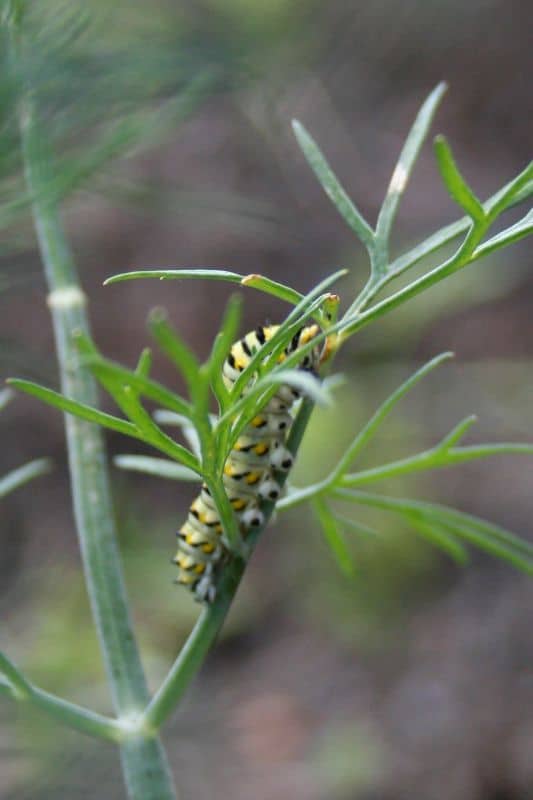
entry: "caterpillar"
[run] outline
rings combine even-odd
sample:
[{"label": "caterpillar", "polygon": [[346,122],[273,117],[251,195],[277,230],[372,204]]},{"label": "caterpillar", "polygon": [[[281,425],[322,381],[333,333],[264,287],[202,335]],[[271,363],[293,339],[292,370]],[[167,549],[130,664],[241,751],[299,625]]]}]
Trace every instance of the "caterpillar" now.
[{"label": "caterpillar", "polygon": [[[223,483],[229,501],[238,518],[243,537],[252,529],[263,524],[265,518],[260,506],[265,501],[276,501],[282,491],[276,479],[276,471],[289,472],[294,459],[285,444],[292,421],[291,408],[301,394],[299,390],[288,385],[281,385],[268,402],[243,430],[235,442],[224,466]],[[176,583],[186,586],[199,602],[212,603],[215,598],[220,569],[230,552],[223,538],[223,525],[208,487],[204,482],[198,496],[191,504],[186,521],[177,532],[178,547],[174,562],[178,568]],[[271,325],[258,327],[233,344],[223,366],[222,377],[226,388],[230,390],[255,353],[267,344],[280,326]],[[280,362],[316,337],[321,330],[317,325],[308,325],[298,330],[279,358]],[[321,348],[318,344],[304,355],[298,368],[316,374],[321,358]]]}]

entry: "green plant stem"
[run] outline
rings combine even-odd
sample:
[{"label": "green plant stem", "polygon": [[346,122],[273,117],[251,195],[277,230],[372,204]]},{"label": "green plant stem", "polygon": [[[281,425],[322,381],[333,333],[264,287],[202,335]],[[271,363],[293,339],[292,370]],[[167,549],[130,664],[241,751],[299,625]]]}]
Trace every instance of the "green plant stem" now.
[{"label": "green plant stem", "polygon": [[[97,426],[70,416],[66,420],[67,440],[75,516],[89,596],[106,667],[115,709],[120,718],[128,718],[139,713],[148,701],[149,696],[130,618],[128,604],[117,545],[103,439]],[[45,141],[46,128],[37,118],[29,87],[21,98],[19,110],[20,129],[26,179],[33,200],[32,209],[42,261],[50,294],[48,300],[52,315],[61,376],[62,391],[70,398],[95,406],[97,402],[96,385],[89,371],[81,362],[73,337],[75,330],[88,331],[85,298],[80,287],[73,258],[63,230],[58,207],[47,189],[53,173],[51,154]],[[159,739],[139,737],[121,745],[121,756],[126,785],[131,800],[175,800],[176,796],[164,751]],[[20,42],[16,31],[11,31],[11,64],[16,64]]]},{"label": "green plant stem", "polygon": [[449,467],[494,455],[516,454],[533,455],[533,446],[503,443],[494,445],[485,445],[446,449],[438,447],[412,456],[352,474],[348,473],[344,474],[338,483],[338,486],[353,487],[401,475],[438,468]]},{"label": "green plant stem", "polygon": [[533,445],[505,443],[453,448],[445,448],[441,445],[418,454],[386,464],[353,473],[338,474],[337,470],[324,480],[300,489],[296,489],[278,502],[277,506],[278,510],[285,510],[333,491],[337,488],[355,487],[404,475],[433,469],[450,467],[463,463],[498,455],[533,455]]},{"label": "green plant stem", "polygon": [[123,737],[121,726],[114,720],[79,706],[49,693],[39,688],[32,686],[27,698],[33,706],[50,716],[54,717],[61,723],[90,736],[107,739],[118,743]]},{"label": "green plant stem", "polygon": [[[489,226],[487,222],[477,225],[473,225],[455,254],[443,263],[392,295],[370,307],[367,311],[363,311],[364,307],[359,304],[359,312],[352,316],[347,312],[340,324],[342,338],[347,338],[375,319],[381,316],[440,281],[463,268],[471,262],[473,253]],[[365,294],[365,308],[385,285],[388,279],[373,282]]]},{"label": "green plant stem", "polygon": [[[171,714],[198,672],[215,641],[224,623],[246,567],[246,561],[239,556],[235,556],[225,568],[217,592],[217,596],[214,602],[202,611],[194,628],[180,652],[170,671],[140,720],[140,725],[148,730],[157,730]],[[287,447],[295,455],[300,445],[314,406],[312,401],[305,399],[295,420],[288,438]],[[264,506],[265,521],[261,528],[250,534],[246,541],[248,554],[251,554],[260,535],[267,525],[276,504],[270,502]],[[280,485],[284,484],[287,475],[281,474],[277,476]]]},{"label": "green plant stem", "polygon": [[[380,274],[373,269],[363,289],[345,313],[344,320],[356,319],[360,314],[377,295],[391,282],[410,269],[422,260],[469,231],[472,227],[472,217],[466,216],[461,219],[443,228],[406,253],[392,261],[386,270]],[[485,214],[485,221],[479,220],[476,228],[480,233],[477,247],[472,247],[468,261],[455,268],[475,262],[496,247],[498,239],[512,241],[516,240],[528,234],[527,216],[519,223],[486,243],[480,244],[484,234],[500,213],[522,202],[530,197],[532,190],[532,168],[530,164],[516,177],[483,204],[482,208]],[[451,262],[447,261],[422,277],[432,276],[445,266],[450,267]],[[369,246],[369,252],[373,266],[376,258],[374,241]],[[379,305],[380,309],[391,298],[387,298]],[[462,253],[463,244],[453,258]],[[402,295],[402,299],[408,299],[407,295]],[[415,286],[416,282],[407,287]]]},{"label": "green plant stem", "polygon": [[149,705],[144,715],[144,725],[156,731],[170,715],[194,678],[210,650],[225,620],[244,569],[244,561],[240,573],[235,574],[236,583],[233,591],[219,592],[219,596],[213,604],[203,609],[192,631],[163,683]]},{"label": "green plant stem", "polygon": [[56,718],[63,724],[89,735],[114,741],[118,741],[128,734],[117,721],[101,715],[51,694],[33,685],[5,655],[0,652],[0,673],[4,676],[0,681],[0,685],[13,699],[23,702],[27,702],[48,715]]}]

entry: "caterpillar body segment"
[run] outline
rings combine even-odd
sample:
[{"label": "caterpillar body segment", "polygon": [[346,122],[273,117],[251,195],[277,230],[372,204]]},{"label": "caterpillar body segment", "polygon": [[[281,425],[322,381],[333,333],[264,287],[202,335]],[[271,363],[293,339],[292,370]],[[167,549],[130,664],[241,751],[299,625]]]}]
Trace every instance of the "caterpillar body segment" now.
[{"label": "caterpillar body segment", "polygon": [[[264,515],[260,507],[263,502],[277,500],[282,491],[274,472],[291,470],[293,459],[285,444],[292,423],[291,408],[301,394],[299,390],[287,385],[280,385],[272,397],[243,430],[235,442],[224,466],[223,481],[227,497],[238,519],[243,535],[264,523]],[[215,599],[218,578],[222,566],[230,554],[218,511],[207,485],[203,484],[199,495],[191,505],[186,521],[177,533],[178,547],[174,561],[179,569],[176,582],[187,587],[199,602],[211,603]],[[280,326],[260,326],[234,343],[224,363],[222,375],[225,386],[230,391],[254,354],[263,346],[268,356],[268,343]],[[309,325],[300,329],[278,358],[280,364],[291,354],[313,339],[321,331],[317,325]],[[298,368],[316,374],[321,359],[321,347],[317,345],[305,355]],[[256,379],[252,378],[242,394],[247,392]]]}]

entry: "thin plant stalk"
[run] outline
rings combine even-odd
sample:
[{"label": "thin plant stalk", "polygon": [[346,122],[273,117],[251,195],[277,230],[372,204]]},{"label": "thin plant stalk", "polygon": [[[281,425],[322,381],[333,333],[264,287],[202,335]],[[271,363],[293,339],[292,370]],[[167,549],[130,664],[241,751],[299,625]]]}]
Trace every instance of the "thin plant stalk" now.
[{"label": "thin plant stalk", "polygon": [[[195,677],[212,647],[224,623],[245,570],[246,561],[237,554],[225,568],[214,602],[205,608],[200,615],[195,626],[175,661],[167,676],[143,715],[141,721],[142,726],[148,729],[157,730],[171,714]],[[291,428],[287,443],[287,447],[293,455],[297,453],[315,405],[310,399],[305,399]],[[264,508],[265,521],[261,527],[250,533],[246,541],[249,556],[262,532],[268,524],[276,503],[267,503]],[[277,479],[281,486],[285,483],[286,474],[279,474]]]},{"label": "thin plant stalk", "polygon": [[[66,419],[67,441],[75,517],[88,591],[116,712],[120,720],[136,719],[147,703],[149,696],[132,626],[117,544],[103,438],[99,427],[68,415]],[[45,140],[46,128],[38,120],[30,87],[24,87],[19,104],[20,132],[26,180],[32,200],[32,210],[39,247],[49,292],[48,301],[52,316],[63,391],[68,397],[94,405],[98,404],[96,384],[89,370],[82,363],[74,341],[75,331],[89,331],[85,296],[80,286],[74,260],[64,233],[57,204],[47,191],[53,174],[52,159]],[[120,744],[123,772],[130,800],[175,800],[176,795],[165,753],[158,737],[136,729],[136,733]],[[15,65],[21,42],[19,31],[11,24],[11,63]]]}]

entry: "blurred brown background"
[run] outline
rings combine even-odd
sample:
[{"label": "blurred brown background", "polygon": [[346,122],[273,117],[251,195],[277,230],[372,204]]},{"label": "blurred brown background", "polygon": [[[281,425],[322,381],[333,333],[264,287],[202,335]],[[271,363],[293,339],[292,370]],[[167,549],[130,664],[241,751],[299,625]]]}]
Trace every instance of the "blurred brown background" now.
[{"label": "blurred brown background", "polygon": [[[189,116],[152,146],[122,164],[111,164],[97,182],[70,199],[66,218],[89,299],[95,339],[106,354],[131,365],[148,339],[144,324],[149,309],[160,304],[201,356],[207,353],[230,289],[201,282],[134,282],[103,288],[103,278],[126,269],[161,266],[209,266],[264,274],[305,290],[339,265],[352,268],[339,290],[346,305],[365,278],[367,265],[361,248],[316,184],[289,130],[292,116],[304,121],[367,218],[373,223],[396,158],[419,104],[440,79],[451,84],[434,127],[448,136],[465,175],[484,199],[526,165],[531,142],[531,5],[520,0],[331,2],[238,0],[208,0],[181,5],[157,0],[151,3],[89,4],[97,24],[87,41],[98,64],[140,31],[137,48],[126,48],[126,67],[140,76],[150,55],[187,46],[199,68],[215,66],[223,77]],[[475,553],[464,571],[383,516],[378,540],[352,540],[358,575],[352,583],[340,575],[308,512],[283,515],[260,543],[221,641],[164,734],[183,799],[332,800],[525,800],[533,797],[533,643],[530,635],[532,583],[510,567]],[[423,449],[470,412],[480,415],[473,441],[532,440],[533,282],[527,243],[521,243],[423,295],[352,340],[337,364],[348,379],[333,411],[316,413],[293,481],[298,485],[321,476],[380,401],[422,360],[450,348],[457,360],[432,374],[398,410],[367,457],[375,464]],[[51,456],[55,471],[11,495],[2,505],[1,591],[2,646],[40,686],[107,712],[110,704],[84,589],[70,506],[62,422],[58,413],[19,396],[1,416],[1,474],[35,457]],[[156,688],[189,630],[198,608],[172,583],[174,532],[193,497],[193,488],[112,470],[127,580],[151,685]],[[124,798],[116,753],[101,744],[53,726],[6,700],[0,704],[0,797],[12,800]],[[23,222],[6,244],[0,264],[1,371],[57,386],[57,371],[43,281],[29,226]],[[452,503],[531,538],[532,462],[516,456],[392,484],[389,490]],[[399,214],[395,239],[398,252],[460,216],[442,188],[429,145],[424,149]],[[244,330],[286,313],[280,303],[251,291],[246,292]],[[141,452],[137,444],[109,435],[110,454]],[[168,364],[156,357],[157,376],[172,386],[181,385]],[[102,84],[83,76],[96,95],[114,84],[111,70]],[[81,92],[78,109],[90,98]]]}]

